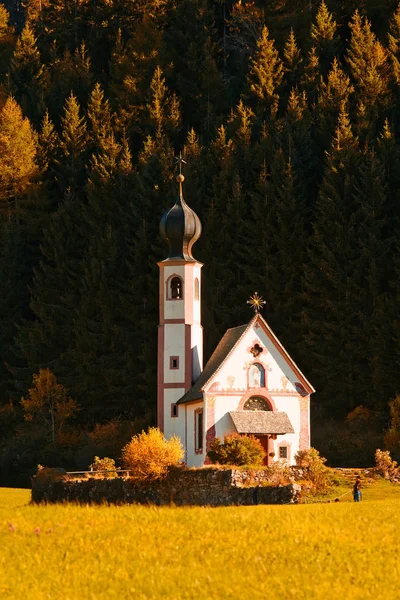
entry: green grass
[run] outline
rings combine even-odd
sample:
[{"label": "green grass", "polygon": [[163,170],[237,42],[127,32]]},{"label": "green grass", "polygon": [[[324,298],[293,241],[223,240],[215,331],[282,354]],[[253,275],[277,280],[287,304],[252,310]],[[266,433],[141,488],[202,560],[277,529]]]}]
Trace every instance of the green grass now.
[{"label": "green grass", "polygon": [[111,507],[81,507],[73,505],[39,506],[24,505],[27,499],[27,490],[0,490],[0,597],[9,600],[51,599],[74,600],[130,599],[171,600],[279,599],[314,600],[397,599],[400,564],[397,552],[400,526],[400,487],[383,481],[364,489],[364,502],[289,506],[269,506],[214,508],[161,508],[137,506]]},{"label": "green grass", "polygon": [[[383,479],[378,479],[371,482],[367,478],[363,478],[362,483],[362,489],[363,501],[368,502],[378,500],[395,499],[400,500],[400,485],[391,483]],[[339,498],[339,502],[353,502],[352,485],[349,481],[343,480],[327,493],[306,497],[306,504],[321,503],[334,502],[335,498]]]}]

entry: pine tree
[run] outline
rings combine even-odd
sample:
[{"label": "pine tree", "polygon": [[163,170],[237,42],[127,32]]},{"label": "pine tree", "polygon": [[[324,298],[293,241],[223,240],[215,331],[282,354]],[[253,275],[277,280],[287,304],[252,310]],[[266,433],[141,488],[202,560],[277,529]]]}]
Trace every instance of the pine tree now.
[{"label": "pine tree", "polygon": [[354,340],[352,336],[356,309],[354,299],[358,292],[357,281],[358,257],[354,242],[356,238],[356,220],[354,205],[355,179],[357,175],[358,154],[357,150],[358,142],[352,133],[348,114],[342,108],[330,151],[327,155],[325,173],[320,189],[314,225],[314,232],[308,263],[305,270],[305,294],[306,304],[303,316],[303,326],[306,332],[305,339],[309,352],[307,359],[314,365],[314,371],[320,391],[320,399],[324,406],[329,408],[332,414],[346,414],[356,406],[357,374],[358,367]]},{"label": "pine tree", "polygon": [[16,353],[20,360],[18,365],[13,371],[18,389],[24,394],[33,374],[41,368],[48,367],[64,381],[68,372],[63,365],[63,357],[72,344],[73,322],[76,307],[79,303],[81,283],[81,268],[82,258],[87,242],[83,222],[82,203],[69,192],[53,214],[45,228],[41,248],[42,256],[40,264],[36,269],[31,287],[31,297],[30,306],[35,319],[27,319],[20,325],[16,343]]},{"label": "pine tree", "polygon": [[37,145],[37,140],[28,118],[23,116],[21,108],[13,98],[9,97],[6,101],[0,113],[0,211],[19,221],[24,211],[25,204],[32,190],[32,185],[39,173],[36,161]]},{"label": "pine tree", "polygon": [[62,130],[60,138],[60,145],[62,156],[62,160],[58,166],[57,171],[57,176],[61,190],[64,192],[69,189],[74,194],[81,194],[85,179],[85,170],[87,155],[86,151],[88,143],[87,127],[85,118],[80,116],[80,105],[72,92],[64,105],[64,115],[61,122],[62,126]]},{"label": "pine tree", "polygon": [[350,79],[343,70],[335,57],[326,80],[321,79],[320,83],[317,109],[320,141],[321,146],[326,149],[331,139],[337,123],[338,116],[343,107],[348,108],[351,95],[354,93],[354,86],[351,84]]},{"label": "pine tree", "polygon": [[240,176],[241,180],[244,184],[252,182],[253,172],[252,160],[253,156],[252,139],[252,132],[255,116],[252,110],[241,99],[235,110],[232,110],[228,124],[228,131],[232,140],[235,149],[236,169]]},{"label": "pine tree", "polygon": [[267,109],[273,116],[277,112],[279,97],[277,90],[282,82],[283,74],[283,65],[277,51],[274,46],[274,42],[269,37],[269,30],[264,25],[261,36],[257,44],[257,49],[250,62],[250,68],[247,79],[248,95],[250,103],[256,105],[259,111],[265,112]]},{"label": "pine tree", "polygon": [[[290,94],[285,118],[279,132],[275,136],[275,147],[271,150],[273,155],[281,148],[291,165],[292,175],[295,181],[296,193],[298,197],[302,197],[305,203],[307,220],[306,229],[311,230],[310,223],[313,219],[317,192],[320,182],[320,158],[313,134],[313,116],[308,107],[306,93],[293,89]],[[286,174],[287,163],[281,168]]]},{"label": "pine tree", "polygon": [[387,119],[377,142],[377,155],[383,166],[383,174],[384,180],[388,188],[386,213],[388,220],[388,229],[389,237],[397,238],[400,233],[400,148],[396,141],[395,135],[389,124]]},{"label": "pine tree", "polygon": [[286,86],[289,90],[295,86],[300,82],[301,74],[301,65],[303,61],[300,50],[298,47],[293,29],[292,27],[285,43],[283,55],[284,58],[283,62],[285,74],[285,82]]},{"label": "pine tree", "polygon": [[200,142],[199,137],[192,127],[188,133],[185,145],[184,145],[182,154],[187,163],[185,166],[185,193],[190,200],[190,205],[200,217],[200,220],[208,202],[210,191],[210,176],[208,169],[206,149]]},{"label": "pine tree", "polygon": [[149,127],[147,132],[158,140],[161,140],[164,134],[176,135],[179,131],[181,116],[180,118],[179,104],[175,94],[170,94],[165,82],[161,68],[157,67],[154,73],[150,86],[150,95],[147,107],[148,111],[148,123]]},{"label": "pine tree", "polygon": [[261,292],[267,303],[265,309],[267,318],[282,340],[290,342],[291,351],[295,351],[296,344],[301,340],[299,323],[300,319],[303,267],[306,252],[305,225],[305,204],[290,157],[286,159],[282,147],[275,152],[269,173],[263,164],[258,185],[252,196],[252,217],[250,224],[251,237],[249,243],[252,256],[256,255],[259,259],[250,265],[252,286]]},{"label": "pine tree", "polygon": [[317,93],[317,87],[320,80],[320,67],[318,55],[317,55],[315,46],[313,46],[309,52],[307,61],[304,67],[303,75],[301,81],[302,87],[306,92],[309,99],[310,105],[314,105],[316,99]]},{"label": "pine tree", "polygon": [[324,0],[322,0],[316,15],[315,20],[311,27],[311,38],[317,52],[322,65],[322,70],[325,74],[333,58],[339,53],[340,47],[339,37],[337,33],[337,24],[329,10]]},{"label": "pine tree", "polygon": [[5,74],[9,68],[15,41],[15,32],[13,27],[10,22],[10,17],[9,13],[2,3],[0,6],[0,75]]},{"label": "pine tree", "polygon": [[93,76],[90,57],[84,41],[72,52],[67,48],[61,55],[57,45],[52,48],[50,63],[51,91],[48,100],[49,109],[52,113],[59,114],[66,97],[72,92],[80,104],[84,105],[93,86]]},{"label": "pine tree", "polygon": [[[389,306],[387,292],[393,266],[390,260],[393,254],[394,239],[387,235],[388,224],[386,215],[387,197],[387,188],[384,183],[382,165],[373,151],[367,151],[362,155],[359,167],[359,173],[354,191],[356,230],[355,244],[358,252],[357,269],[354,274],[357,290],[355,301],[355,319],[352,323],[353,350],[358,360],[358,393],[364,404],[376,410],[385,410],[391,391],[395,385],[394,374],[389,372],[393,366],[391,357],[396,350],[393,342],[393,313]],[[392,313],[392,320],[387,318]],[[384,337],[387,343],[382,344]]]},{"label": "pine tree", "polygon": [[[182,113],[183,123],[186,129],[193,127],[209,139],[225,105],[224,91],[225,87],[218,65],[219,59],[219,49],[216,39],[216,31],[214,27],[214,14],[207,0],[181,0],[171,14],[169,25],[164,34],[164,45],[161,53],[164,64],[174,66],[170,76],[174,78],[176,92],[182,104]],[[186,27],[181,27],[184,22]]]},{"label": "pine tree", "polygon": [[398,87],[400,84],[400,4],[399,4],[390,21],[390,24],[388,36],[388,45],[390,54],[390,58],[392,65],[393,79]]},{"label": "pine tree", "polygon": [[[109,69],[110,73],[110,99],[118,109],[116,116],[116,123],[119,130],[129,132],[133,137],[141,133],[140,123],[148,98],[149,87],[155,71],[160,63],[160,52],[162,37],[162,33],[152,17],[147,15],[132,36],[125,42],[120,28],[117,32],[112,50]],[[142,141],[141,139],[138,144],[138,150]]]},{"label": "pine tree", "polygon": [[42,121],[40,133],[39,132],[37,157],[40,170],[44,172],[53,168],[56,161],[60,159],[59,153],[60,143],[59,137],[56,131],[53,123],[49,117],[48,111],[47,110]]},{"label": "pine tree", "polygon": [[88,104],[87,113],[88,119],[90,126],[90,133],[92,145],[95,149],[99,148],[103,140],[110,136],[112,133],[112,115],[110,105],[108,99],[106,99],[100,84],[96,83],[91,93]]},{"label": "pine tree", "polygon": [[0,405],[7,403],[12,394],[12,377],[7,367],[7,363],[12,363],[15,358],[13,354],[13,341],[17,332],[16,325],[24,315],[29,302],[29,297],[27,273],[24,267],[25,249],[20,228],[11,220],[3,219],[0,226]]},{"label": "pine tree", "polygon": [[352,77],[354,79],[358,102],[365,107],[368,124],[368,135],[373,135],[375,131],[375,123],[381,112],[385,110],[390,102],[389,79],[389,69],[388,54],[386,50],[378,40],[372,31],[370,22],[356,11],[349,25],[351,32],[350,44],[347,54],[347,61],[349,65]]},{"label": "pine tree", "polygon": [[34,122],[38,122],[43,115],[44,111],[44,97],[46,90],[48,84],[46,80],[46,72],[37,47],[37,42],[33,32],[28,23],[22,31],[20,36],[17,41],[10,67],[10,86],[12,92],[21,106],[25,114]]}]

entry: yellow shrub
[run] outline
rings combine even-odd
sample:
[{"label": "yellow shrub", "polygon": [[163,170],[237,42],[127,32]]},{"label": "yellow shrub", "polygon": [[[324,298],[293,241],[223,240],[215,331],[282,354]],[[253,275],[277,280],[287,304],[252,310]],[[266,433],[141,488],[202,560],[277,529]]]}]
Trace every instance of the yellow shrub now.
[{"label": "yellow shrub", "polygon": [[166,474],[169,467],[177,465],[182,462],[184,451],[179,438],[174,436],[168,440],[165,439],[161,431],[157,428],[149,428],[147,433],[143,431],[141,434],[133,436],[130,442],[123,448],[121,459],[124,468],[130,470],[133,477],[140,479],[145,479],[149,478],[156,479],[162,477]]}]

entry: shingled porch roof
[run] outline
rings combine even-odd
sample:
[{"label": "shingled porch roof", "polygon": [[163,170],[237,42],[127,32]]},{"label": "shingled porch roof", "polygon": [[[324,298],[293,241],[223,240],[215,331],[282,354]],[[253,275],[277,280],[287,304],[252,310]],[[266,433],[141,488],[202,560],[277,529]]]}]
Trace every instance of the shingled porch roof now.
[{"label": "shingled porch roof", "polygon": [[247,434],[279,434],[294,433],[294,430],[288,416],[285,412],[259,411],[233,411],[229,413],[238,433]]}]

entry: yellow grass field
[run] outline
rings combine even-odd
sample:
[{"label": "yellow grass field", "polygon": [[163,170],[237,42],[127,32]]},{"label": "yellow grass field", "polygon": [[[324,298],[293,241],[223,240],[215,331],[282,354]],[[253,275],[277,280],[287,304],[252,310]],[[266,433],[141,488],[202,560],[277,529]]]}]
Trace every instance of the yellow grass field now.
[{"label": "yellow grass field", "polygon": [[0,599],[11,600],[161,599],[184,600],[264,599],[269,600],[398,599],[400,595],[400,559],[399,555],[400,509],[400,488],[383,481],[364,490],[364,501],[359,504],[346,502],[289,506],[267,506],[212,508],[192,508],[128,506],[120,507],[82,507],[73,505],[29,506],[29,491],[0,489]]}]

